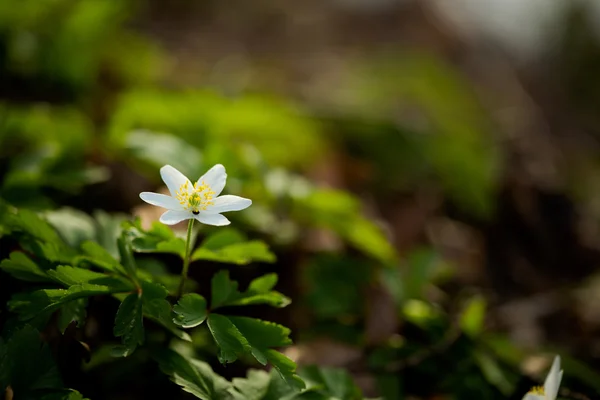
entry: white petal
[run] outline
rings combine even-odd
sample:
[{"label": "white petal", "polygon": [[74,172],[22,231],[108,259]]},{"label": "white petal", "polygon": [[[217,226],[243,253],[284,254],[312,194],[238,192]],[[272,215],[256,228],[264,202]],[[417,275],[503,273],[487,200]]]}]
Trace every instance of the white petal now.
[{"label": "white petal", "polygon": [[229,225],[230,221],[227,218],[220,214],[209,214],[202,212],[199,214],[194,216],[196,220],[204,224],[218,226],[222,226]]},{"label": "white petal", "polygon": [[212,214],[216,213],[220,213],[230,211],[239,211],[248,208],[253,202],[249,199],[232,195],[224,195],[214,199],[214,205],[208,206],[206,212]]},{"label": "white petal", "polygon": [[560,368],[560,356],[556,356],[554,360],[551,368],[546,378],[544,385],[544,389],[547,399],[556,399],[562,377],[563,372]]},{"label": "white petal", "polygon": [[178,210],[182,209],[181,204],[173,197],[162,194],[155,193],[149,192],[143,192],[138,196],[144,201],[152,205],[158,206],[164,208],[172,210]]},{"label": "white petal", "polygon": [[225,185],[227,177],[226,171],[224,166],[220,164],[217,164],[204,174],[204,175],[198,179],[198,184],[203,182],[210,186],[211,190],[215,193],[214,196],[218,196],[222,191]]},{"label": "white petal", "polygon": [[546,400],[546,397],[543,395],[531,394],[533,393],[527,393],[523,398],[522,400]]},{"label": "white petal", "polygon": [[162,214],[159,220],[162,223],[168,225],[173,225],[182,221],[193,218],[195,216],[190,212],[181,210],[177,211],[173,210],[169,210]]},{"label": "white petal", "polygon": [[190,181],[179,171],[173,167],[169,165],[165,165],[160,169],[160,173],[162,178],[164,182],[167,186],[172,196],[176,196],[176,191],[184,184],[188,181],[188,185],[191,185]]}]

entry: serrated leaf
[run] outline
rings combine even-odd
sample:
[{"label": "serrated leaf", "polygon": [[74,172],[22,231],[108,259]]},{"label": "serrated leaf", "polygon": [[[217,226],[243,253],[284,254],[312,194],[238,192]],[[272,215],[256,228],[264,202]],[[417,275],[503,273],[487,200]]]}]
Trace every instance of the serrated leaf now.
[{"label": "serrated leaf", "polygon": [[210,314],[207,320],[209,329],[215,341],[219,347],[219,361],[223,364],[234,362],[241,354],[250,352],[251,348],[247,340],[239,331],[229,318],[218,314]]},{"label": "serrated leaf", "polygon": [[323,385],[318,385],[301,390],[300,388],[290,386],[282,377],[275,367],[270,373],[262,370],[250,369],[247,374],[247,378],[233,378],[232,382],[233,387],[228,390],[235,400],[298,400],[302,399],[321,400],[335,400],[323,389]]},{"label": "serrated leaf", "polygon": [[252,347],[263,349],[274,347],[281,347],[289,345],[293,343],[289,337],[291,330],[284,326],[271,322],[253,318],[236,316],[230,316],[229,319],[237,328],[240,332],[245,337]]},{"label": "serrated leaf", "polygon": [[191,343],[192,340],[189,334],[179,329],[177,325],[173,323],[171,304],[165,299],[154,299],[144,304],[144,316],[157,322],[164,326],[167,329],[175,336],[180,339]]},{"label": "serrated leaf", "polygon": [[226,400],[232,397],[227,393],[231,386],[225,379],[215,374],[209,365],[201,361],[192,359],[187,359],[170,349],[159,349],[152,354],[158,363],[161,370],[170,377],[171,380],[178,385],[185,391],[202,400]]},{"label": "serrated leaf", "polygon": [[231,299],[236,299],[239,293],[237,289],[238,284],[229,278],[229,272],[225,270],[221,270],[214,275],[211,281],[211,308],[215,309],[227,303]]},{"label": "serrated leaf", "polygon": [[97,234],[98,244],[109,253],[115,260],[119,255],[117,243],[117,239],[120,235],[122,231],[122,223],[129,217],[124,214],[109,214],[101,210],[97,210],[92,214],[97,224]]},{"label": "serrated leaf", "polygon": [[276,368],[272,368],[270,375],[270,382],[268,391],[262,400],[335,400],[326,391],[322,390],[322,386],[314,386],[303,389],[299,388],[300,384],[298,383],[297,387],[290,385],[282,376]]},{"label": "serrated leaf", "polygon": [[150,230],[146,231],[142,228],[140,222],[138,220],[128,223],[126,229],[128,233],[132,238],[131,242],[133,250],[137,252],[158,253],[166,253],[175,254],[183,258],[185,255],[185,242],[182,238],[176,237],[172,231],[166,226],[158,222],[154,222]]},{"label": "serrated leaf", "polygon": [[287,297],[280,293],[271,289],[277,282],[277,274],[270,274],[254,279],[250,284],[247,291],[243,292],[237,291],[238,283],[229,278],[229,272],[225,270],[221,270],[213,276],[211,287],[212,294],[211,303],[211,309],[216,309],[225,306],[237,306],[257,304],[266,304],[277,307],[284,307],[290,304],[291,300]]},{"label": "serrated leaf", "polygon": [[219,358],[222,363],[235,361],[241,354],[250,352],[263,366],[268,362],[272,364],[290,386],[300,389],[304,388],[304,382],[295,374],[296,364],[287,357],[271,348],[275,347],[286,346],[292,343],[289,337],[290,330],[282,325],[257,319],[245,317],[228,317],[214,313],[209,315],[208,320],[209,329],[220,349]]},{"label": "serrated leaf", "polygon": [[268,361],[277,371],[285,382],[291,387],[298,390],[301,390],[305,388],[305,382],[296,373],[297,366],[296,363],[281,353],[275,350],[269,349],[264,352]]},{"label": "serrated leaf", "polygon": [[100,285],[88,284],[72,285],[67,289],[43,289],[27,293],[19,293],[13,296],[8,303],[9,309],[13,312],[19,314],[19,320],[29,320],[45,313],[55,312],[61,305],[76,299],[98,295],[102,295],[126,292],[133,290],[133,286],[112,287]]},{"label": "serrated leaf", "polygon": [[97,243],[92,241],[86,241],[81,244],[81,248],[86,255],[75,259],[79,261],[86,261],[106,271],[126,275],[125,269],[110,253]]},{"label": "serrated leaf", "polygon": [[279,292],[271,290],[276,284],[278,279],[277,274],[271,273],[257,278],[252,281],[246,291],[231,299],[224,304],[230,306],[241,305],[267,304],[272,306],[281,308],[285,307],[291,303],[291,299],[290,299]]},{"label": "serrated leaf", "polygon": [[190,336],[185,332],[179,329],[173,322],[171,304],[165,299],[168,294],[167,290],[161,285],[157,283],[142,281],[141,285],[142,287],[143,312],[145,317],[151,319],[160,324],[167,329],[173,334],[180,339],[191,342]]},{"label": "serrated leaf", "polygon": [[185,255],[185,241],[180,238],[175,238],[167,241],[159,242],[156,246],[156,252],[161,253],[168,253],[177,255],[184,259]]},{"label": "serrated leaf", "polygon": [[67,207],[61,209],[49,211],[44,214],[45,217],[53,227],[71,247],[78,247],[83,241],[93,239],[96,233],[96,230],[93,218],[83,211]]},{"label": "serrated leaf", "polygon": [[301,369],[300,376],[310,385],[319,386],[330,396],[336,398],[352,400],[362,400],[363,396],[359,388],[353,381],[351,376],[345,370],[337,368],[309,366]]},{"label": "serrated leaf", "polygon": [[174,307],[173,311],[176,317],[172,319],[174,323],[184,328],[192,328],[201,324],[207,318],[207,304],[204,297],[195,293],[190,293],[182,296]]},{"label": "serrated leaf", "polygon": [[115,355],[126,357],[134,352],[138,345],[143,344],[144,338],[143,318],[142,309],[142,299],[140,294],[136,293],[132,293],[125,298],[118,309],[115,319],[115,324],[113,332],[116,337],[122,337],[122,345],[115,350]]},{"label": "serrated leaf", "polygon": [[114,288],[115,290],[122,291],[126,291],[130,286],[127,280],[109,276],[105,274],[92,271],[86,269],[68,266],[59,266],[52,270],[48,270],[48,275],[58,282],[68,287],[73,285],[86,284],[100,285]]},{"label": "serrated leaf", "polygon": [[235,389],[236,390],[230,390],[230,392],[236,400],[263,400],[267,393],[268,392],[271,379],[271,375],[267,372],[262,370],[250,369],[247,374],[247,378],[233,378],[232,383]]},{"label": "serrated leaf", "polygon": [[117,242],[120,258],[121,264],[124,268],[128,276],[135,280],[137,276],[136,273],[137,267],[133,256],[132,247],[127,237],[124,232],[117,240]]},{"label": "serrated leaf", "polygon": [[86,314],[87,298],[81,298],[66,303],[60,308],[57,321],[59,329],[63,335],[67,328],[72,322],[76,322],[77,326],[81,327],[84,322],[86,318],[87,312]]},{"label": "serrated leaf", "polygon": [[202,243],[202,247],[211,250],[218,250],[229,245],[245,242],[247,239],[241,232],[233,228],[226,228],[218,230],[213,234],[206,238]]},{"label": "serrated leaf", "polygon": [[277,274],[273,273],[270,273],[254,279],[248,286],[248,292],[261,293],[267,292],[273,288],[277,284],[278,278]]},{"label": "serrated leaf", "polygon": [[62,241],[57,233],[50,224],[40,217],[33,211],[25,209],[14,209],[7,217],[5,220],[5,224],[9,226],[14,231],[18,231],[26,233],[44,242],[61,243]]},{"label": "serrated leaf", "polygon": [[14,208],[9,208],[8,212],[3,216],[3,225],[11,231],[19,233],[19,242],[24,249],[37,255],[53,262],[69,262],[75,253],[72,249],[68,247],[48,222],[40,217],[32,211],[24,209],[18,210]]},{"label": "serrated leaf", "polygon": [[41,282],[52,281],[52,279],[47,275],[45,270],[41,268],[25,254],[21,252],[11,252],[8,259],[3,260],[0,264],[0,268],[12,276],[18,279],[31,282]]},{"label": "serrated leaf", "polygon": [[205,247],[201,247],[194,251],[191,257],[192,261],[203,260],[244,265],[254,262],[261,262],[272,263],[276,261],[275,255],[271,252],[266,244],[261,241],[255,240],[242,243],[237,243],[225,246],[216,250],[212,250]]}]

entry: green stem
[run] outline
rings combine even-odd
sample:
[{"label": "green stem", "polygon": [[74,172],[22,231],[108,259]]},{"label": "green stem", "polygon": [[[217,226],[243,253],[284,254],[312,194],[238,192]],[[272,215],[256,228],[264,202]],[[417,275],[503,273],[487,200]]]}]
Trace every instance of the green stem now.
[{"label": "green stem", "polygon": [[189,221],[188,225],[186,242],[185,247],[186,245],[185,255],[181,277],[181,278],[177,294],[177,298],[181,297],[183,293],[185,282],[187,278],[190,260],[191,246],[192,248],[191,237],[194,220],[192,217]]}]

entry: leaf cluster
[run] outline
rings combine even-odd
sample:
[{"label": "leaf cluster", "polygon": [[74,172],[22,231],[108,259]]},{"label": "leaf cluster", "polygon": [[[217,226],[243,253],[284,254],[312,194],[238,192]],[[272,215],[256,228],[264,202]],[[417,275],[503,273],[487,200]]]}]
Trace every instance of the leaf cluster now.
[{"label": "leaf cluster", "polygon": [[[112,235],[115,245],[111,252],[94,240],[85,240],[86,234],[69,244],[44,218],[36,213],[0,203],[3,212],[0,218],[1,233],[16,239],[18,246],[0,264],[0,270],[32,289],[14,294],[8,302],[8,309],[12,315],[9,325],[13,334],[4,334],[6,341],[0,342],[1,364],[0,374],[1,392],[9,387],[20,399],[32,390],[60,389],[67,398],[76,399],[76,392],[63,390],[47,346],[43,345],[35,328],[42,330],[53,324],[63,332],[70,326],[83,327],[86,322],[88,301],[98,296],[111,297],[119,304],[114,319],[113,335],[121,341],[110,350],[113,357],[129,357],[148,341],[147,320],[160,326],[168,336],[190,342],[192,337],[184,330],[195,328],[206,322],[217,349],[219,361],[226,365],[245,355],[253,356],[261,365],[271,365],[281,381],[297,392],[306,386],[296,372],[296,364],[275,349],[291,344],[290,330],[278,324],[258,319],[235,315],[230,312],[244,306],[261,304],[281,308],[291,303],[290,299],[274,289],[277,283],[277,274],[271,273],[253,279],[245,290],[240,290],[238,283],[230,278],[227,270],[218,271],[212,279],[210,305],[200,293],[187,293],[175,301],[172,293],[151,270],[140,267],[136,253],[165,253],[183,257],[186,243],[168,228],[156,223],[148,230],[143,229],[139,220],[127,221]],[[193,253],[192,262],[202,260],[240,265],[256,262],[272,262],[276,259],[264,242],[247,239],[236,230],[224,229],[207,236]],[[164,371],[169,371],[168,360],[196,371],[203,362],[168,355],[160,354],[156,356]],[[215,388],[203,385],[201,393],[218,393],[220,383],[227,381],[211,373]],[[30,354],[32,359],[16,357],[25,345],[40,349]],[[31,369],[26,366],[37,357],[44,360]],[[42,383],[26,385],[20,382],[35,382],[37,378]],[[228,383],[230,391],[235,392],[233,385]]]}]

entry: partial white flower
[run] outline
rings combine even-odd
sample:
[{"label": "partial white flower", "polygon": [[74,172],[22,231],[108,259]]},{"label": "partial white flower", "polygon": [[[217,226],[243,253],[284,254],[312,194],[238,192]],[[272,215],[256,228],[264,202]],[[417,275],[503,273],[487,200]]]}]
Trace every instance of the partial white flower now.
[{"label": "partial white flower", "polygon": [[169,165],[163,166],[160,170],[161,176],[169,190],[171,196],[149,192],[140,192],[140,198],[147,203],[164,208],[168,210],[160,218],[160,222],[168,225],[172,225],[188,219],[194,218],[200,222],[209,225],[222,226],[230,224],[229,220],[220,213],[224,212],[244,210],[252,204],[251,200],[237,196],[229,195],[219,196],[225,186],[227,175],[223,165],[216,164],[193,184],[181,172]]},{"label": "partial white flower", "polygon": [[557,396],[560,384],[563,374],[563,370],[560,369],[560,356],[556,356],[549,372],[547,376],[543,387],[535,387],[523,397],[523,400],[555,400]]}]

